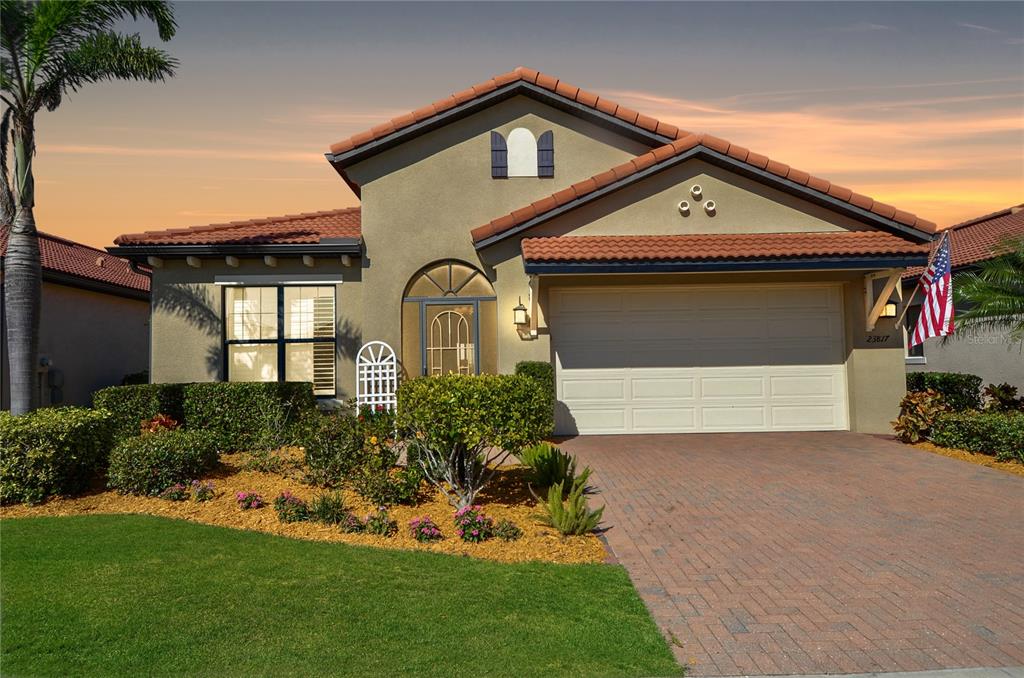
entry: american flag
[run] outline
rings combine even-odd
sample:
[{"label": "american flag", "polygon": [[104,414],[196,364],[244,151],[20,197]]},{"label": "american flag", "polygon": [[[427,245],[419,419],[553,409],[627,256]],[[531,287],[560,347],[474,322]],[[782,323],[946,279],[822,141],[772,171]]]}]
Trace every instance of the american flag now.
[{"label": "american flag", "polygon": [[919,284],[925,293],[920,315],[910,342],[912,347],[923,343],[927,338],[950,335],[954,329],[954,313],[952,289],[949,234],[946,232],[931,262],[924,272]]}]

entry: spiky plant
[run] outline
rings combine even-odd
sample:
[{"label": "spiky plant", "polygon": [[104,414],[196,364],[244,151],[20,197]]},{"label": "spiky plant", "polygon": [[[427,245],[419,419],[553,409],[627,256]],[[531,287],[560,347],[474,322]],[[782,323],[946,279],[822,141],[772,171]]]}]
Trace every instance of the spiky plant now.
[{"label": "spiky plant", "polygon": [[1006,330],[1011,341],[1024,342],[1024,238],[1004,242],[998,250],[1004,252],[1000,256],[978,263],[976,270],[957,275],[953,285],[957,309],[957,334],[965,333],[969,334],[994,330]]},{"label": "spiky plant", "polygon": [[[113,29],[125,19],[145,19],[154,22],[161,40],[170,40],[176,29],[172,7],[168,2],[152,0],[1,0],[0,5],[0,98],[5,106],[0,125],[0,227],[10,230],[4,265],[4,287],[10,369],[11,412],[17,416],[35,407],[34,376],[37,361],[41,284],[39,249],[34,214],[34,176],[32,162],[35,151],[35,116],[42,108],[53,112],[69,94],[93,83],[110,80],[133,80],[160,81],[173,75],[177,62],[164,51],[143,45],[139,34],[121,34]],[[13,150],[13,159],[8,163],[8,142]]]}]

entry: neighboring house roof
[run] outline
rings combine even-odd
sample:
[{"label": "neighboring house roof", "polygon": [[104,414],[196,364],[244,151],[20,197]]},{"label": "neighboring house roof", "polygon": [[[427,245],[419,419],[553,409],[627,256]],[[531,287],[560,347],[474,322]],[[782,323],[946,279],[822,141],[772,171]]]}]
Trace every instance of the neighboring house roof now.
[{"label": "neighboring house roof", "polygon": [[521,245],[524,260],[531,262],[655,262],[731,260],[736,261],[767,258],[778,259],[837,256],[920,255],[928,251],[929,245],[912,243],[903,238],[880,231],[830,231],[826,232],[797,232],[775,233],[645,235],[633,236],[572,236],[524,238]]},{"label": "neighboring house roof", "polygon": [[360,207],[352,207],[335,210],[297,214],[225,223],[122,235],[115,239],[115,245],[121,246],[160,245],[256,245],[279,244],[317,244],[334,239],[359,239],[361,235]]},{"label": "neighboring house roof", "polygon": [[701,148],[734,160],[743,165],[766,172],[879,217],[927,234],[935,233],[936,227],[934,223],[871,198],[766,157],[720,138],[705,134],[687,134],[687,136],[634,158],[607,171],[580,182],[472,230],[471,234],[475,244],[488,243],[505,234],[512,234],[530,227],[586,199],[602,195],[621,186],[634,177],[646,176],[675,159]]},{"label": "neighboring house roof", "polygon": [[[1024,238],[1024,203],[989,214],[959,223],[944,229],[950,233],[951,261],[953,269],[965,267],[998,256],[1002,251],[999,244],[1006,239]],[[924,267],[915,267],[907,270],[903,278],[916,278],[922,274]]]},{"label": "neighboring house roof", "polygon": [[[150,278],[146,275],[133,271],[127,260],[111,255],[106,252],[80,243],[47,233],[38,232],[41,264],[44,274],[48,272],[93,283],[97,283],[149,293],[150,289]],[[9,227],[0,228],[0,257],[6,257],[8,243]]]}]

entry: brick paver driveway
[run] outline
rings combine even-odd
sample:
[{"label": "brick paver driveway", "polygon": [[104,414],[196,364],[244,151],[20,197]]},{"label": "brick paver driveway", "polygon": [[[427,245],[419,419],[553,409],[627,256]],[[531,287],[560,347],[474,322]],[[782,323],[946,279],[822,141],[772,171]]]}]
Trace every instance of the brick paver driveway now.
[{"label": "brick paver driveway", "polygon": [[606,537],[615,556],[627,569],[659,625],[676,644],[676,656],[698,675],[833,673],[1024,665],[1024,478],[923,452],[878,437],[841,433],[597,436],[572,439],[563,445],[594,469],[595,504],[606,503]]}]

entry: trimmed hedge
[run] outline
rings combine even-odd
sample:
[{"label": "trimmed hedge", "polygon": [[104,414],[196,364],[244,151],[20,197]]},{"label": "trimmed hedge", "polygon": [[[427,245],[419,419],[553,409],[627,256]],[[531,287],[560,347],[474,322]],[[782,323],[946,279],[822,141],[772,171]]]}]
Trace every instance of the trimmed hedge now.
[{"label": "trimmed hedge", "polygon": [[548,396],[550,403],[550,416],[551,428],[553,431],[554,425],[554,411],[556,395],[555,373],[553,364],[549,362],[537,361],[523,361],[516,364],[515,369],[515,374],[529,377],[537,381],[542,387],[544,393]]},{"label": "trimmed hedge", "polygon": [[76,407],[40,409],[15,418],[8,412],[0,412],[0,503],[5,504],[21,502],[36,503],[56,494],[72,494],[87,488],[94,476],[105,465],[113,438],[113,416],[107,411]]},{"label": "trimmed hedge", "polygon": [[472,448],[482,444],[516,453],[549,435],[552,427],[549,394],[534,378],[520,375],[464,375],[450,374],[436,377],[422,377],[403,382],[398,388],[398,421],[400,428],[421,434],[431,444],[450,449],[454,445]]},{"label": "trimmed hedge", "polygon": [[119,441],[140,434],[140,427],[143,421],[147,421],[159,414],[167,415],[182,424],[183,419],[183,394],[184,384],[137,384],[133,385],[115,386],[102,389],[93,394],[93,407],[107,410],[112,414],[115,438]]},{"label": "trimmed hedge", "polygon": [[937,445],[993,455],[1002,461],[1013,459],[1024,463],[1024,413],[951,412],[938,414],[931,428],[931,441]]},{"label": "trimmed hedge", "polygon": [[931,372],[908,372],[906,376],[907,390],[913,392],[932,390],[939,392],[943,397],[947,407],[957,412],[980,409],[982,404],[981,395],[982,378],[976,375],[961,373]]},{"label": "trimmed hedge", "polygon": [[275,448],[293,441],[294,429],[318,410],[311,383],[302,382],[211,382],[185,385],[183,404],[185,426],[191,430],[204,430],[216,433],[220,437],[224,452]]},{"label": "trimmed hedge", "polygon": [[108,486],[123,493],[141,495],[156,495],[176,483],[184,483],[197,478],[217,464],[219,442],[217,434],[206,431],[188,431],[178,429],[149,433],[124,440],[111,452],[108,473]]}]

